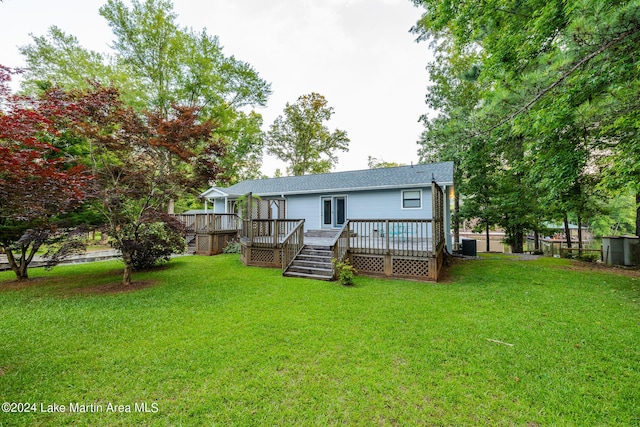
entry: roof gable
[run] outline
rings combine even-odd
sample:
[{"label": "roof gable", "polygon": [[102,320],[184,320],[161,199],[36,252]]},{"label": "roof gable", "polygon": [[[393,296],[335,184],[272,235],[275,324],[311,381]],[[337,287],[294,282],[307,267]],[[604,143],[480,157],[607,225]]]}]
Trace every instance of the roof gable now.
[{"label": "roof gable", "polygon": [[395,167],[330,173],[243,181],[227,188],[214,187],[201,195],[205,197],[219,197],[220,193],[225,193],[231,197],[237,196],[251,192],[259,196],[267,196],[344,191],[360,191],[377,189],[400,188],[414,187],[430,185],[433,179],[440,184],[453,185],[453,162],[442,162],[444,163],[423,164]]}]

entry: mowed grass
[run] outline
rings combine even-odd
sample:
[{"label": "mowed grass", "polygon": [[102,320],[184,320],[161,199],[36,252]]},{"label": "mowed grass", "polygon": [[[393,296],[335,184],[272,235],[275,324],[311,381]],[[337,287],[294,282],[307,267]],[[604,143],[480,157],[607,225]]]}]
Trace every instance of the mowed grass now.
[{"label": "mowed grass", "polygon": [[[0,413],[0,425],[241,425],[523,425],[640,425],[640,277],[630,274],[584,269],[565,260],[543,258],[531,262],[498,257],[457,263],[450,271],[448,282],[435,284],[357,277],[355,287],[343,287],[335,283],[283,278],[278,270],[244,267],[236,254],[213,257],[179,257],[162,269],[133,276],[148,287],[114,294],[108,284],[120,280],[121,264],[115,261],[32,271],[33,281],[26,286],[16,286],[10,273],[0,273],[0,401],[37,403],[36,413]],[[103,412],[69,414],[70,404],[102,406]],[[131,413],[108,412],[108,404],[129,406]],[[53,404],[65,406],[66,413],[42,413]],[[135,412],[135,405],[144,403],[151,412]]]}]

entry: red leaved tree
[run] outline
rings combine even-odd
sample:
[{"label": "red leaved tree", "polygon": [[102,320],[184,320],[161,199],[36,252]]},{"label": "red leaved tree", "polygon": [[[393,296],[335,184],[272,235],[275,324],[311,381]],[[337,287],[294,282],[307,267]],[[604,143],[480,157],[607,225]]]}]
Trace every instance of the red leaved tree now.
[{"label": "red leaved tree", "polygon": [[185,251],[185,243],[181,224],[165,213],[169,201],[188,191],[195,191],[220,174],[219,159],[225,154],[223,142],[211,136],[216,124],[211,121],[200,121],[199,111],[193,108],[173,107],[168,117],[159,113],[140,114],[124,104],[117,89],[94,84],[90,90],[73,91],[66,94],[69,103],[80,108],[74,132],[87,140],[93,186],[92,192],[98,209],[104,216],[112,245],[121,252],[124,264],[123,285],[131,284],[133,270],[150,267],[163,260],[167,260],[172,253]]},{"label": "red leaved tree", "polygon": [[87,196],[86,188],[90,178],[83,167],[70,160],[51,143],[62,137],[61,132],[72,120],[78,110],[66,100],[55,96],[36,99],[12,94],[9,86],[12,70],[0,65],[0,247],[7,256],[9,264],[19,280],[28,279],[27,267],[39,249],[66,231],[65,215],[78,206]]}]

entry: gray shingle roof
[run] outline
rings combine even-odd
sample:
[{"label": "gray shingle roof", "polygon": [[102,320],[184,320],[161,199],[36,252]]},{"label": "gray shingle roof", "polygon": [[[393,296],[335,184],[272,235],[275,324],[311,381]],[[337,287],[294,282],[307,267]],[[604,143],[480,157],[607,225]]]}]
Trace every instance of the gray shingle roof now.
[{"label": "gray shingle roof", "polygon": [[[437,183],[451,185],[453,181],[453,162],[442,162],[444,163],[423,164],[395,167],[330,173],[243,181],[227,188],[213,187],[216,189],[231,196],[239,196],[250,192],[259,196],[268,196],[343,191],[351,191],[393,188],[403,188],[430,185],[433,178]],[[211,188],[202,195],[211,192]]]}]

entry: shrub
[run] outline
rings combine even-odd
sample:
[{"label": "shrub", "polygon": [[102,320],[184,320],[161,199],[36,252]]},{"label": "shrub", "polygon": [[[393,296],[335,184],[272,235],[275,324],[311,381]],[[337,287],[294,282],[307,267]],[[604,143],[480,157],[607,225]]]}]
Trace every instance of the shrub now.
[{"label": "shrub", "polygon": [[[129,235],[122,239],[122,245],[124,249],[132,253],[132,265],[135,270],[142,270],[152,268],[163,264],[169,260],[171,255],[175,253],[183,253],[186,248],[186,244],[183,234],[175,229],[169,224],[162,222],[143,223],[135,232],[127,233]],[[114,248],[122,251],[123,249],[117,240],[113,240],[112,245]]]},{"label": "shrub", "polygon": [[596,262],[600,259],[600,255],[599,253],[591,252],[584,252],[580,254],[581,253],[575,252],[567,252],[564,254],[564,258],[572,259],[581,261],[590,262]]},{"label": "shrub", "polygon": [[227,245],[223,250],[223,253],[228,254],[240,254],[241,252],[241,246],[240,242],[236,241],[230,241]]},{"label": "shrub", "polygon": [[348,286],[353,284],[353,280],[356,274],[357,274],[357,270],[350,263],[348,259],[342,262],[339,262],[334,258],[332,262],[337,272],[339,282],[343,285]]},{"label": "shrub", "polygon": [[601,259],[600,258],[600,254],[596,253],[584,253],[578,256],[579,260],[587,262],[596,262]]}]

